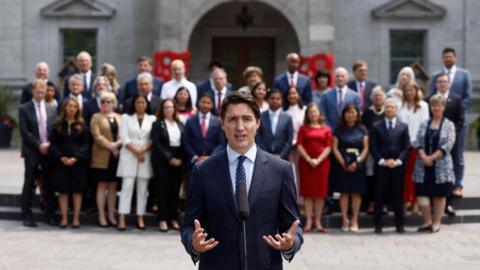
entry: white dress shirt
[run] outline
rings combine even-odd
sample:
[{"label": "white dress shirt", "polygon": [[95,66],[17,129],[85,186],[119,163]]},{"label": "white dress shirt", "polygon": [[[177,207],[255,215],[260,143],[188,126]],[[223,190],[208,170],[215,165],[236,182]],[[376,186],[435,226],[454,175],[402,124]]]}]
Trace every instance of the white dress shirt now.
[{"label": "white dress shirt", "polygon": [[180,129],[175,121],[171,122],[172,121],[165,120],[166,125],[169,138],[169,145],[172,147],[177,147],[181,146],[181,133]]},{"label": "white dress shirt", "polygon": [[272,111],[270,108],[269,113],[269,114],[271,125],[272,134],[275,135],[275,133],[278,121],[279,115],[281,110],[280,108],[276,110],[278,111]]},{"label": "white dress shirt", "polygon": [[286,73],[288,80],[289,85],[292,85],[292,75],[293,77],[293,83],[294,81],[293,85],[296,86],[297,86],[298,78],[298,71],[296,71],[292,74],[287,71]]},{"label": "white dress shirt", "polygon": [[174,98],[175,95],[178,89],[178,88],[182,86],[187,88],[191,97],[193,107],[195,108],[196,103],[197,99],[197,90],[196,85],[184,78],[180,81],[178,81],[174,79],[172,79],[164,84],[163,84],[161,92],[161,99],[172,98]]},{"label": "white dress shirt", "polygon": [[[394,119],[389,119],[385,117],[386,129],[389,130],[390,128],[390,122],[392,122],[392,131],[395,128],[397,120],[397,117],[392,118]],[[379,160],[378,165],[383,166],[384,166],[385,160],[383,158]],[[400,159],[396,159],[395,161],[399,167],[400,166],[403,164],[401,160]]]},{"label": "white dress shirt", "polygon": [[348,87],[346,85],[342,88],[339,88],[337,85],[335,88],[337,92],[336,94],[337,96],[337,105],[340,105],[339,91],[341,91],[341,97],[342,97],[341,99],[343,104],[345,104],[345,98],[347,93]]},{"label": "white dress shirt", "polygon": [[74,94],[70,93],[69,97],[75,99],[76,99],[79,104],[80,110],[84,109],[83,108],[83,98],[82,94],[80,94],[76,96]]},{"label": "white dress shirt", "polygon": [[398,113],[398,117],[402,122],[407,124],[409,132],[410,139],[410,143],[412,146],[416,145],[417,134],[419,130],[421,124],[426,121],[430,118],[429,107],[427,103],[423,101],[420,101],[420,108],[416,109],[416,112],[414,107],[408,108],[407,104],[405,103],[402,105]]},{"label": "white dress shirt", "polygon": [[[217,108],[218,106],[218,100],[219,92],[218,90],[214,88],[215,89],[211,89],[214,91],[214,100],[215,102],[214,107]],[[225,85],[220,91],[221,95],[221,98],[220,102],[222,102],[225,97],[226,97],[227,89]]]},{"label": "white dress shirt", "polygon": [[[246,158],[243,163],[246,175],[246,179],[247,193],[248,193],[250,188],[252,179],[255,161],[257,153],[257,148],[255,143],[244,155]],[[238,163],[238,156],[242,155],[233,150],[228,144],[226,149],[228,158],[230,177],[231,175],[231,181],[233,189],[233,194],[235,194],[236,186],[236,174]]]},{"label": "white dress shirt", "polygon": [[449,80],[450,84],[453,82],[457,68],[456,65],[454,65],[450,68],[452,69],[446,69],[448,68],[444,67],[444,73],[448,75],[449,76]]}]

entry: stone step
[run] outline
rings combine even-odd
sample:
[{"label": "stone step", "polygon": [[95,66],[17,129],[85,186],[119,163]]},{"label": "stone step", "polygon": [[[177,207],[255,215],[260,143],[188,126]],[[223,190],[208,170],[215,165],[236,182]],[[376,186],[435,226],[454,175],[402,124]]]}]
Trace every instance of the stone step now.
[{"label": "stone step", "polygon": [[[480,209],[474,209],[472,210],[457,210],[457,215],[454,217],[450,217],[444,216],[441,221],[445,224],[474,223],[480,222]],[[22,221],[22,216],[21,211],[19,207],[0,207],[0,219],[5,220],[15,220]],[[339,213],[335,213],[333,214],[322,217],[322,223],[325,228],[336,229],[341,227],[341,217]],[[82,225],[97,225],[97,215],[94,213],[88,213],[82,212],[81,217]],[[422,218],[418,215],[407,214],[405,217],[405,226],[418,226],[422,224]],[[373,228],[373,216],[362,213],[359,218],[360,228]],[[157,228],[157,222],[156,215],[149,213],[145,214],[145,224],[152,229]],[[38,222],[44,221],[44,217],[42,211],[38,208],[33,208],[33,218]],[[385,226],[393,226],[393,213],[384,216],[384,222]],[[127,223],[131,228],[134,227],[136,218],[135,215],[127,215]]]}]

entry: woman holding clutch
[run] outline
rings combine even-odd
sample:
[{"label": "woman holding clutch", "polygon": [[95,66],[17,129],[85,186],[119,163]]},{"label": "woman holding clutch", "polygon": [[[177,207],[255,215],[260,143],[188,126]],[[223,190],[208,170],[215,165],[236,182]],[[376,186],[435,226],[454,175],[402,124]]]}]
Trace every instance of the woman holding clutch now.
[{"label": "woman holding clutch", "polygon": [[[349,230],[353,232],[358,232],[358,219],[361,203],[361,195],[366,191],[366,171],[364,162],[368,154],[368,130],[361,125],[359,109],[353,104],[347,104],[342,111],[341,119],[334,135],[333,148],[334,156],[337,162],[336,175],[336,191],[341,193],[340,200],[340,204],[342,219],[342,224],[341,229],[345,232]],[[348,209],[350,197],[352,201],[352,219],[348,220]]]}]

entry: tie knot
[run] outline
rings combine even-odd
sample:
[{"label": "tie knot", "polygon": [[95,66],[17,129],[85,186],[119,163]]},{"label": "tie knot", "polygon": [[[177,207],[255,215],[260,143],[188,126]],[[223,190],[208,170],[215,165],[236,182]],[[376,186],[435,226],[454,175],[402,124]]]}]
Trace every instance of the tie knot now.
[{"label": "tie knot", "polygon": [[203,114],[202,119],[206,119],[206,114]]},{"label": "tie knot", "polygon": [[244,161],[245,161],[246,157],[247,156],[242,156],[244,155],[238,157],[238,166],[242,166]]}]

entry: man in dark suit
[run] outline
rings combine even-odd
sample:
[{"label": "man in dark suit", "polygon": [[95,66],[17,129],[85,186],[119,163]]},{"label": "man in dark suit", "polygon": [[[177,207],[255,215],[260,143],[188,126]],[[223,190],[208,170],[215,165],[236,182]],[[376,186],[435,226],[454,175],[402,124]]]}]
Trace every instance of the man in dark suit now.
[{"label": "man in dark suit", "polygon": [[298,71],[300,64],[300,58],[298,54],[294,53],[287,54],[287,73],[278,75],[274,80],[273,87],[274,89],[278,89],[282,92],[282,97],[285,96],[288,91],[291,87],[295,87],[299,92],[302,98],[303,104],[309,104],[312,100],[312,95],[311,82],[309,77],[301,74]]},{"label": "man in dark suit", "polygon": [[[229,86],[227,79],[227,75],[226,71],[222,68],[215,68],[211,73],[211,80],[213,83],[212,88],[207,88],[203,87],[200,91],[200,88],[197,88],[197,92],[199,97],[206,93],[214,97],[214,104],[212,107],[211,112],[217,116],[221,115],[220,114],[222,102],[227,95],[231,92],[231,85]],[[197,106],[198,108],[198,103]]]},{"label": "man in dark suit", "polygon": [[[79,73],[82,79],[84,87],[84,90],[82,94],[85,99],[87,100],[93,96],[92,86],[97,74],[92,71],[92,58],[90,54],[85,51],[81,51],[77,56],[77,66],[79,70]],[[63,96],[68,97],[70,93],[71,89],[69,89],[69,78],[64,78],[64,88]]]},{"label": "man in dark suit", "polygon": [[[197,85],[197,91],[199,98],[204,92],[211,91],[212,96],[215,96],[213,92],[214,89],[219,89],[215,85],[214,75],[214,71],[219,68],[224,70],[225,71],[223,64],[220,60],[216,59],[215,59],[210,62],[209,67],[210,76],[208,79],[201,82]],[[227,91],[232,91],[233,87],[232,87],[231,83],[227,82],[226,81],[226,85]]]},{"label": "man in dark suit", "polygon": [[348,73],[346,69],[342,67],[340,67],[335,70],[335,87],[331,89],[326,91],[321,100],[320,104],[320,108],[325,115],[327,124],[332,130],[336,129],[338,120],[340,119],[342,110],[345,105],[351,103],[355,104],[360,109],[361,102],[359,94],[351,89],[349,89],[347,85],[348,79]]},{"label": "man in dark suit", "polygon": [[226,143],[224,134],[221,126],[221,122],[219,118],[211,113],[214,102],[214,98],[208,92],[201,95],[198,104],[199,111],[197,115],[193,116],[187,120],[184,131],[184,136],[183,136],[185,152],[188,160],[192,166],[196,163],[202,161],[224,149]]},{"label": "man in dark suit", "polygon": [[361,105],[360,109],[363,113],[370,108],[372,104],[370,97],[373,89],[377,84],[367,79],[368,75],[368,65],[364,60],[359,60],[354,62],[352,69],[355,79],[348,82],[348,87],[356,92],[360,95]]},{"label": "man in dark suit", "polygon": [[[122,103],[129,98],[134,97],[138,95],[138,86],[137,77],[136,77],[126,82],[124,88],[120,90],[119,102]],[[137,59],[137,66],[138,74],[145,73],[151,73],[153,69],[153,64],[152,59],[146,56],[143,56]],[[161,92],[163,81],[157,78],[153,77],[153,87],[152,91],[153,95],[159,97]]]},{"label": "man in dark suit", "polygon": [[[275,157],[255,146],[255,134],[260,124],[260,111],[252,95],[241,91],[232,93],[223,101],[221,116],[223,129],[228,141],[227,149],[194,166],[192,174],[186,213],[181,232],[182,242],[195,263],[200,260],[199,269],[247,269],[243,250],[247,250],[248,269],[282,269],[282,256],[290,262],[303,243],[302,230],[299,226],[299,213],[297,205],[292,165]],[[240,186],[245,186],[248,198],[249,215],[246,220],[245,235],[238,207],[239,203],[237,191]],[[204,227],[208,230],[208,239]]]},{"label": "man in dark suit", "polygon": [[58,223],[54,220],[54,208],[55,200],[50,177],[48,170],[49,168],[47,155],[49,146],[48,135],[50,133],[54,119],[56,115],[55,110],[49,106],[46,106],[44,98],[45,98],[47,86],[43,79],[35,79],[32,84],[32,90],[33,99],[23,104],[19,108],[19,127],[22,140],[22,144],[21,155],[24,159],[25,170],[24,177],[24,182],[22,190],[22,207],[23,225],[29,227],[35,227],[37,226],[33,218],[31,208],[33,197],[35,193],[35,179],[42,176],[44,180],[44,193],[46,206],[45,213],[48,224],[55,225]]},{"label": "man in dark suit", "polygon": [[[60,99],[60,95],[59,92],[57,88],[53,83],[48,80],[49,76],[49,67],[47,63],[45,62],[40,62],[36,64],[34,72],[36,80],[37,79],[42,79],[50,83],[54,86],[55,90],[55,96],[54,96],[57,101],[57,103]],[[20,103],[21,104],[23,104],[31,100],[33,96],[32,95],[32,83],[29,83],[22,88]]]},{"label": "man in dark suit", "polygon": [[[461,98],[466,112],[471,102],[472,90],[472,80],[469,72],[467,69],[463,69],[456,66],[456,53],[455,49],[446,47],[442,53],[442,59],[444,66],[443,71],[437,73],[433,76],[430,85],[430,93],[433,94],[437,93],[436,77],[441,73],[446,73],[449,77],[450,85],[449,92],[456,95]],[[458,135],[456,138],[456,145],[458,145],[455,149],[457,158],[454,164],[455,183],[454,184],[453,195],[457,197],[463,197],[464,160],[464,144],[466,135],[467,125],[466,120],[463,126],[457,131]]]},{"label": "man in dark suit", "polygon": [[[143,72],[137,76],[137,82],[138,94],[146,97],[149,102],[149,105],[147,113],[150,114],[156,114],[158,108],[160,103],[160,98],[152,93],[153,89],[153,82],[154,76],[147,72]],[[124,101],[123,108],[123,112],[131,114],[133,113],[133,103],[136,95]]]},{"label": "man in dark suit", "polygon": [[282,111],[282,93],[277,89],[273,89],[268,95],[267,100],[269,104],[269,110],[262,113],[260,119],[261,119],[260,124],[256,137],[256,142],[259,147],[273,155],[283,159],[287,161],[292,146],[293,132],[293,124],[291,116]]},{"label": "man in dark suit", "polygon": [[403,196],[404,176],[406,160],[410,143],[408,130],[408,126],[400,121],[396,116],[398,110],[397,103],[394,99],[387,99],[385,103],[385,119],[375,122],[372,127],[370,135],[371,137],[371,152],[374,158],[376,166],[375,171],[376,182],[375,193],[375,208],[374,213],[375,233],[382,233],[383,223],[382,224],[383,207],[386,196],[392,199],[394,210],[394,219],[397,233],[404,233],[404,215]]},{"label": "man in dark suit", "polygon": [[[456,138],[459,138],[461,132],[464,126],[465,120],[465,108],[461,98],[455,94],[451,92],[449,87],[450,85],[449,77],[447,73],[442,73],[436,76],[436,85],[437,93],[443,95],[446,100],[446,107],[444,113],[444,117],[450,120],[454,123],[456,132]],[[461,161],[464,159],[461,159],[459,153],[464,152],[459,150],[459,143],[462,140],[456,140],[454,145],[451,151],[452,159],[454,166],[461,166]],[[453,216],[456,214],[453,205],[453,196],[448,196],[445,211],[449,216]],[[428,101],[430,97],[426,100]]]}]

